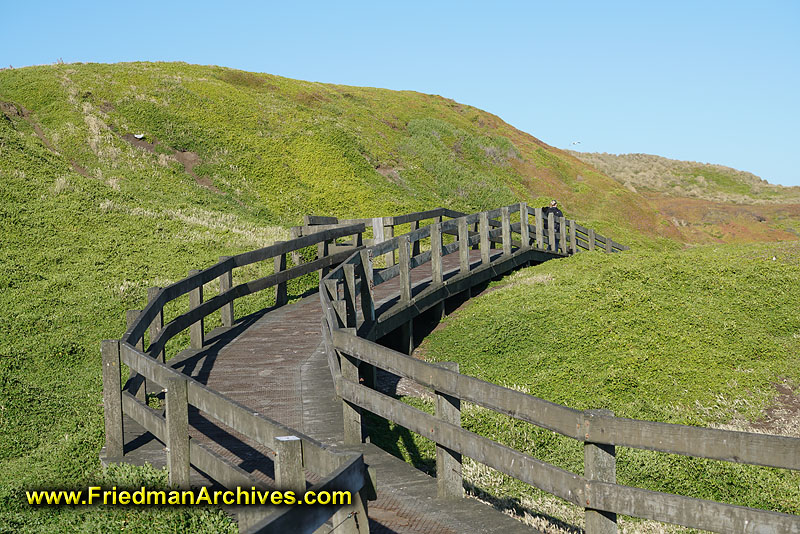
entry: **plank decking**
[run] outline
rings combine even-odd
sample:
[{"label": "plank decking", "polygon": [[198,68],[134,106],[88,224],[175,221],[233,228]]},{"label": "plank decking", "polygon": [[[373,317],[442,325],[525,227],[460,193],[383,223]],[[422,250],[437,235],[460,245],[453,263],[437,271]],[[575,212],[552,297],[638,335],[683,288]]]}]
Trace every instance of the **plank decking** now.
[{"label": "plank decking", "polygon": [[[437,498],[436,480],[369,443],[354,447],[342,445],[342,403],[335,393],[320,330],[322,315],[319,296],[314,294],[287,305],[239,319],[233,327],[216,329],[209,335],[203,348],[185,350],[170,361],[170,365],[233,400],[324,443],[363,453],[367,464],[376,468],[378,499],[369,504],[370,532],[377,533],[531,532],[530,527],[474,499],[442,500]],[[270,486],[274,484],[274,454],[219,423],[213,422],[195,409],[190,411],[190,435]],[[125,460],[132,463],[149,462],[157,467],[165,464],[164,445],[126,416],[125,421]],[[387,309],[397,301],[399,278],[375,287],[375,308]],[[430,284],[430,266],[424,265],[411,271],[412,293],[417,294]],[[459,271],[457,254],[444,257],[445,279]],[[198,485],[215,483],[193,469],[192,483]],[[480,264],[480,252],[471,250],[470,259],[473,264]],[[309,484],[316,481],[307,474]],[[502,252],[492,251],[492,257]]]}]

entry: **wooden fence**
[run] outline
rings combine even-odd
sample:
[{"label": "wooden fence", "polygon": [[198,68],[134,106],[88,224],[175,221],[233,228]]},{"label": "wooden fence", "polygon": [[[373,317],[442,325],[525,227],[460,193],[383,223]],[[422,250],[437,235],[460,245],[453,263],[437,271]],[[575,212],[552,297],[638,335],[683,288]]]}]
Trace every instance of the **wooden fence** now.
[{"label": "wooden fence", "polygon": [[[275,453],[275,477],[277,487],[302,493],[307,489],[304,469],[319,476],[322,480],[309,489],[317,492],[333,489],[352,492],[351,505],[301,506],[286,507],[276,512],[270,507],[245,506],[238,508],[240,531],[250,533],[312,532],[330,518],[343,534],[368,532],[365,498],[374,498],[374,489],[361,454],[341,454],[309,437],[249,409],[165,364],[165,347],[168,340],[189,328],[191,348],[203,348],[204,318],[219,310],[223,326],[233,326],[235,299],[274,287],[276,307],[287,303],[287,281],[334,266],[360,248],[357,244],[330,254],[327,245],[340,237],[353,236],[352,242],[358,243],[365,228],[363,224],[340,226],[235,256],[221,258],[218,263],[204,270],[192,271],[188,277],[164,288],[152,288],[148,292],[149,302],[145,309],[128,312],[129,326],[121,340],[105,340],[101,344],[106,433],[104,455],[107,462],[123,459],[123,414],[130,417],[166,445],[170,484],[188,488],[191,465],[226,487],[265,487],[260,480],[189,436],[188,414],[190,405]],[[233,286],[232,269],[272,260],[276,271],[268,276]],[[190,310],[163,324],[164,310],[168,303],[188,293]],[[298,253],[294,267],[287,268],[287,255],[318,244],[318,257],[302,264]],[[165,409],[157,410],[148,406],[146,390],[165,391]],[[203,285],[219,280],[219,294],[203,301]],[[127,365],[132,373],[123,388],[120,364]],[[144,351],[145,334],[149,330],[149,347]]]},{"label": "wooden fence", "polygon": [[[462,496],[461,459],[463,455],[586,509],[586,530],[589,534],[617,532],[617,513],[717,532],[800,533],[800,517],[791,515],[653,491],[617,484],[615,447],[622,446],[701,458],[800,470],[800,439],[619,418],[608,411],[579,411],[458,373],[454,365],[429,364],[372,342],[397,328],[407,328],[414,316],[452,296],[517,265],[599,247],[610,253],[626,248],[571,221],[545,221],[540,212],[520,204],[470,215],[440,209],[398,218],[375,219],[372,225],[374,234],[398,224],[417,222],[410,232],[359,250],[325,276],[319,285],[324,314],[323,331],[336,390],[342,401],[345,440],[349,443],[362,442],[362,409],[390,420],[437,443],[437,473],[447,473],[437,481],[441,497]],[[577,475],[460,427],[460,401],[465,401],[584,442],[584,475]],[[431,415],[375,390],[370,376],[377,367],[435,390],[437,414]],[[374,287],[396,277],[401,277],[397,303],[377,315]],[[431,284],[413,297],[409,270],[427,263],[431,264]],[[442,270],[442,256],[459,253],[459,273],[444,280]],[[482,263],[471,266],[468,251],[478,244]],[[432,249],[422,253],[414,244],[429,236]],[[373,258],[386,255],[388,268],[374,269]],[[442,235],[456,235],[456,241],[444,246]],[[492,243],[499,243],[503,254],[491,254]],[[518,211],[524,216],[513,225],[510,215]],[[434,223],[421,227],[418,221],[431,218]],[[443,216],[455,217],[444,222]]]},{"label": "wooden fence", "polygon": [[[204,320],[219,310],[223,327],[231,327],[235,322],[234,300],[274,287],[276,307],[288,302],[287,281],[318,271],[324,287],[323,296],[324,311],[334,309],[340,324],[327,317],[324,330],[330,338],[343,324],[356,323],[354,290],[362,291],[362,301],[370,309],[357,320],[371,340],[409,322],[409,309],[424,310],[454,291],[460,291],[530,261],[540,261],[598,247],[610,253],[627,248],[565,219],[543,218],[541,208],[530,209],[523,203],[470,216],[442,208],[408,215],[344,221],[329,217],[307,217],[304,226],[292,228],[292,240],[223,259],[207,269],[190,271],[189,276],[164,288],[149,288],[146,308],[127,312],[128,328],[120,340],[105,340],[101,344],[106,432],[104,456],[108,462],[124,458],[123,415],[127,415],[166,445],[170,482],[182,487],[188,486],[191,466],[204,472],[224,486],[262,486],[259,480],[189,436],[188,413],[191,406],[274,452],[277,486],[305,488],[304,469],[323,479],[310,490],[320,491],[329,488],[351,491],[354,497],[351,506],[288,507],[267,517],[257,508],[239,508],[241,531],[251,533],[295,531],[311,532],[330,518],[343,534],[366,531],[367,521],[343,521],[358,516],[366,518],[366,498],[374,498],[374,487],[360,454],[340,454],[305,435],[252,411],[166,364],[166,342],[188,329],[192,349],[204,348]],[[371,295],[372,283],[379,284],[398,276],[404,281],[401,302],[377,319]],[[434,290],[411,298],[409,269],[430,262],[437,271]],[[233,286],[233,270],[267,260],[274,263],[274,274]],[[462,273],[444,283],[440,257],[456,251],[462,256]],[[360,284],[368,271],[360,271],[356,282],[356,266],[370,265],[373,255],[385,255],[387,268],[380,271],[369,269],[371,284]],[[188,294],[189,310],[164,323],[166,305]],[[147,391],[165,392],[165,408],[159,411],[147,405]],[[479,247],[487,263],[469,270],[468,247]],[[330,300],[330,292],[346,281],[350,297]],[[317,259],[302,263],[301,249],[317,246]],[[204,300],[203,287],[218,280],[219,294]],[[488,262],[490,249],[503,249],[501,258]],[[420,242],[428,237],[434,245],[429,251],[420,251]],[[396,227],[409,224],[411,232],[394,237]],[[123,383],[120,375],[122,363],[130,368],[130,377]],[[354,441],[352,420],[345,427],[349,441]],[[442,235],[454,236],[453,242],[444,246]],[[372,226],[372,239],[365,239],[366,226]],[[519,221],[511,223],[511,216],[517,212]],[[430,218],[433,225],[420,224]],[[512,240],[513,231],[521,236]]]}]

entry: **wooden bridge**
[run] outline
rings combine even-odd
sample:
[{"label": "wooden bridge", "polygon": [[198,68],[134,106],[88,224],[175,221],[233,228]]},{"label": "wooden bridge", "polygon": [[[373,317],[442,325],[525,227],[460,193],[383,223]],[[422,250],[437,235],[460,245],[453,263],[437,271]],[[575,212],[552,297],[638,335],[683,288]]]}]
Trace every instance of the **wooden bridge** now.
[{"label": "wooden bridge", "polygon": [[[530,532],[529,527],[463,494],[462,455],[586,509],[587,533],[616,532],[616,513],[720,532],[800,533],[800,517],[638,489],[615,484],[615,445],[744,463],[800,470],[800,439],[623,419],[605,411],[579,411],[463,375],[454,364],[430,364],[408,356],[418,339],[414,327],[437,318],[491,280],[522,266],[596,249],[611,253],[627,248],[565,218],[557,220],[521,203],[486,212],[466,214],[442,208],[408,215],[348,220],[307,216],[303,227],[292,228],[293,240],[221,260],[165,288],[150,288],[146,309],[129,312],[129,327],[122,339],[102,342],[106,438],[102,460],[168,465],[170,482],[180,487],[204,485],[322,491],[328,489],[352,491],[350,505],[243,506],[235,509],[241,532],[397,532]],[[459,403],[464,400],[584,442],[585,466],[583,475],[569,472],[461,428]],[[362,415],[366,411],[435,441],[437,473],[435,480],[371,444]],[[435,392],[436,415],[422,412],[394,398],[376,378],[379,374],[411,380]],[[235,319],[234,300],[268,289],[275,290],[275,306]],[[288,303],[288,282],[315,272],[320,272],[319,292]],[[233,270],[267,260],[273,262],[274,274],[233,285]],[[167,342],[188,328],[191,346],[166,359]],[[189,310],[165,320],[176,300],[188,294]],[[203,320],[220,311],[222,326],[207,333]],[[218,281],[219,294],[204,300],[204,290]],[[121,364],[130,367],[130,378],[121,381]]]}]

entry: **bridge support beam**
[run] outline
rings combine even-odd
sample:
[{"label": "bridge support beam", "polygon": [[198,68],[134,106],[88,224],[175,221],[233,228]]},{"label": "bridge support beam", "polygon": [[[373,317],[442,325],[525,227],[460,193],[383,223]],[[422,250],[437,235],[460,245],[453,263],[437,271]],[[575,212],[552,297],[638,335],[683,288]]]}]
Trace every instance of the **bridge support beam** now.
[{"label": "bridge support beam", "polygon": [[409,355],[412,354],[415,347],[414,342],[414,326],[413,319],[406,321],[401,327],[400,332],[400,344],[399,351]]},{"label": "bridge support beam", "polygon": [[468,273],[470,268],[468,243],[469,235],[466,217],[462,217],[458,219],[458,233],[460,274]]},{"label": "bridge support beam", "polygon": [[501,208],[501,225],[502,247],[503,255],[508,257],[511,253],[511,228],[509,207],[505,206]]},{"label": "bridge support beam", "polygon": [[578,251],[576,236],[576,223],[573,219],[569,221],[570,230],[569,230],[571,250],[571,254],[575,255]]},{"label": "bridge support beam", "polygon": [[529,221],[528,212],[528,208],[526,202],[520,202],[520,226],[521,246],[524,251],[530,248],[530,239],[529,228],[528,219]]},{"label": "bridge support beam", "polygon": [[555,223],[555,219],[554,214],[550,211],[547,218],[547,225],[549,246],[549,250],[553,252],[557,250],[556,244]]}]

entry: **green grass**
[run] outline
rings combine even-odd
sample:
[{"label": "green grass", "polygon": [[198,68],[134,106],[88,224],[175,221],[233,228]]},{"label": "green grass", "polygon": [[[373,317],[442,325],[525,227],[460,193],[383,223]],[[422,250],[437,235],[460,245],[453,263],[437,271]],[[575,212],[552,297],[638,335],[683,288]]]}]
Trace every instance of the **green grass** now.
[{"label": "green grass", "polygon": [[[286,226],[299,223],[306,212],[354,217],[384,215],[444,206],[469,211],[551,194],[547,185],[515,170],[513,165],[531,156],[533,141],[485,112],[431,95],[319,84],[221,68],[174,64],[135,63],[115,65],[52,65],[0,72],[0,243],[0,393],[0,531],[53,531],[92,530],[95,523],[107,530],[146,530],[152,522],[171,521],[173,531],[194,531],[206,512],[138,511],[31,509],[22,501],[26,487],[84,486],[103,477],[97,456],[104,440],[99,340],[119,337],[125,329],[124,310],[144,308],[147,287],[167,285],[185,276],[189,269],[209,266],[219,258],[289,238]],[[172,156],[175,150],[195,151],[201,159],[194,171],[219,191],[200,186]],[[238,317],[272,303],[271,294],[237,300]],[[235,283],[271,273],[271,264],[236,270]],[[133,146],[121,136],[141,133],[148,142],[159,142],[153,154]],[[315,285],[313,274],[289,285],[294,296]],[[166,308],[166,321],[188,308],[185,296]],[[168,342],[170,356],[189,343],[186,333]],[[653,246],[656,237],[638,229],[631,235]],[[581,203],[575,198],[573,215],[580,215]],[[206,329],[220,324],[212,317]],[[213,520],[205,529],[215,531]]]},{"label": "green grass", "polygon": [[[22,502],[26,487],[80,486],[120,475],[117,470],[104,475],[97,460],[103,436],[99,341],[122,335],[125,310],[144,307],[147,287],[167,285],[185,276],[189,269],[209,266],[220,258],[289,238],[287,228],[309,213],[352,217],[386,215],[444,206],[470,212],[523,200],[536,207],[557,196],[567,215],[638,248],[677,249],[659,215],[642,199],[596,171],[518,131],[486,112],[433,95],[313,83],[216,67],[158,63],[45,65],[0,72],[0,310],[0,527],[0,531],[143,531],[169,523],[171,531],[217,531],[220,524],[213,511],[172,511],[31,509]],[[196,152],[200,161],[193,171],[217,190],[200,186],[172,156],[177,149]],[[238,317],[272,303],[271,294],[237,300]],[[272,272],[271,265],[248,267],[234,273],[236,283]],[[124,134],[143,134],[146,141],[160,143],[151,154],[123,140]],[[295,296],[315,283],[313,275],[292,283],[289,291]],[[166,350],[172,355],[189,342],[186,333],[170,341]],[[166,309],[166,321],[187,309],[186,297]],[[148,477],[149,470],[132,469],[130,476]],[[12,110],[28,109],[27,118]],[[51,150],[33,127],[39,128]]]},{"label": "green grass", "polygon": [[[578,409],[610,408],[618,416],[663,422],[745,429],[760,417],[775,395],[777,383],[800,384],[800,320],[796,305],[800,296],[800,244],[701,247],[675,252],[630,252],[618,255],[584,254],[523,270],[497,284],[497,289],[474,300],[468,307],[446,320],[445,327],[425,339],[424,350],[431,360],[459,362],[461,372]],[[800,473],[622,448],[618,450],[617,481],[633,486],[785,512],[800,514]],[[474,406],[465,408],[462,426],[580,474],[584,468],[581,443]],[[542,496],[520,483],[501,477],[504,484],[491,488],[502,496],[534,499]],[[431,451],[419,437],[416,448]],[[420,462],[431,461],[422,453]],[[785,427],[770,430],[779,434]]]}]

